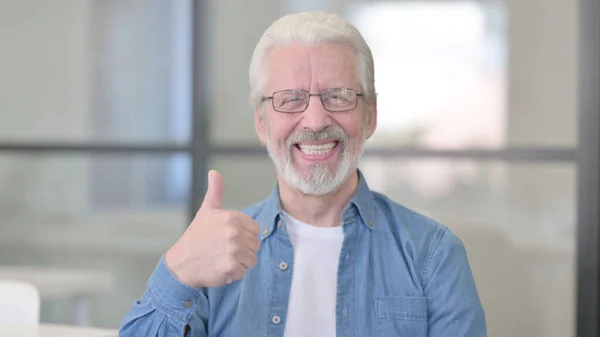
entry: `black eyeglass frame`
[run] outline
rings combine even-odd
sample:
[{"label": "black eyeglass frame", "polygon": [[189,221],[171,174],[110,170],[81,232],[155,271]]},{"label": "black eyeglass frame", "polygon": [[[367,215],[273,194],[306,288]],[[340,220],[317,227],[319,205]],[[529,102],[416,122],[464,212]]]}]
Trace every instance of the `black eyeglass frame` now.
[{"label": "black eyeglass frame", "polygon": [[[261,102],[265,102],[267,100],[271,100],[273,109],[278,112],[285,113],[297,113],[304,112],[308,107],[310,103],[310,97],[314,96],[318,96],[325,110],[332,112],[345,112],[353,110],[357,107],[358,103],[358,98],[363,96],[363,93],[358,93],[355,89],[342,87],[337,88],[333,88],[325,89],[318,93],[314,94],[306,90],[302,89],[290,89],[282,90],[274,92],[271,96],[262,97]],[[279,93],[283,92],[305,92],[308,96],[304,109],[291,111],[289,110],[281,110],[275,107],[275,102],[273,98]],[[324,100],[324,96],[331,93],[336,90],[346,90],[355,92],[356,98],[354,101],[354,105],[348,108],[344,108],[343,110],[333,110],[326,108]]]}]

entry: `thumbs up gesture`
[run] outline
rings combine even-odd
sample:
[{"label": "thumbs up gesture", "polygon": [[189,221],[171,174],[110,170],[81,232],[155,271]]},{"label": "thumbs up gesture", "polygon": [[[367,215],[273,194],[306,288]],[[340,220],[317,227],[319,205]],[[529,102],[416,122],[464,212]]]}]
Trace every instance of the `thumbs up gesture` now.
[{"label": "thumbs up gesture", "polygon": [[242,213],[222,210],[221,205],[224,188],[222,178],[217,171],[211,170],[209,174],[207,191],[203,203],[190,225],[178,240],[167,252],[165,256],[165,262],[178,280],[194,288],[205,287],[218,287],[243,278],[247,270],[255,265],[257,261],[256,254],[260,246],[260,241],[257,237],[260,231],[260,226],[254,219]]}]

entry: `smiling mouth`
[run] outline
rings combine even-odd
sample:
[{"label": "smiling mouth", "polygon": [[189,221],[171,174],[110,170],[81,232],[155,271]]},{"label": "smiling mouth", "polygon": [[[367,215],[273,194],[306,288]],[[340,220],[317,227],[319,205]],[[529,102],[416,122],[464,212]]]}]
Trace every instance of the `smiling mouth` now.
[{"label": "smiling mouth", "polygon": [[325,155],[331,152],[339,144],[338,140],[333,142],[324,144],[315,145],[305,144],[295,144],[296,148],[297,148],[303,153],[307,155]]}]

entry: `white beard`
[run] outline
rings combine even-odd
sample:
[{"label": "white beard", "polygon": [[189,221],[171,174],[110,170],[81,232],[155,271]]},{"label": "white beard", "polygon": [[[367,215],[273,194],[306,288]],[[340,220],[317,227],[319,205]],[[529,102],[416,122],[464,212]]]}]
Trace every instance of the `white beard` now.
[{"label": "white beard", "polygon": [[[305,194],[314,195],[324,195],[335,191],[340,188],[350,175],[357,168],[358,162],[364,151],[364,142],[365,128],[363,128],[362,133],[359,140],[353,140],[351,143],[347,134],[340,126],[335,125],[318,132],[306,131],[296,131],[289,136],[285,141],[275,145],[271,140],[269,132],[267,127],[267,139],[266,144],[267,150],[276,167],[278,172],[291,187]],[[341,159],[337,168],[332,167],[328,164],[313,164],[304,172],[299,172],[295,169],[292,158],[292,151],[296,143],[303,141],[315,141],[324,139],[334,139],[338,141],[337,146],[341,147]]]}]

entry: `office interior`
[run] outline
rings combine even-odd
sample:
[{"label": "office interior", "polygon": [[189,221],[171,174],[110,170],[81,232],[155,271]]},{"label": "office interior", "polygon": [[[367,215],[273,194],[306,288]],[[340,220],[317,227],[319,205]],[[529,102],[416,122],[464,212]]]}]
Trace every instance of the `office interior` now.
[{"label": "office interior", "polygon": [[487,317],[489,336],[539,337],[600,336],[599,276],[600,126],[598,92],[600,6],[593,0],[320,0],[170,0],[2,0],[0,8],[0,271],[26,267],[32,274],[41,269],[78,291],[58,291],[42,297],[41,322],[85,325],[117,329],[131,304],[141,296],[157,261],[186,228],[202,200],[209,168],[219,170],[225,183],[224,208],[240,210],[269,196],[276,173],[255,133],[247,75],[251,52],[263,31],[282,14],[320,9],[342,14],[359,28],[374,53],[379,123],[359,165],[371,188],[450,227],[464,241]]}]

